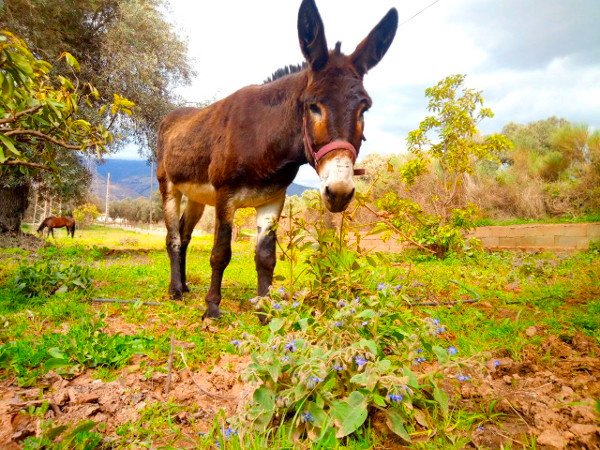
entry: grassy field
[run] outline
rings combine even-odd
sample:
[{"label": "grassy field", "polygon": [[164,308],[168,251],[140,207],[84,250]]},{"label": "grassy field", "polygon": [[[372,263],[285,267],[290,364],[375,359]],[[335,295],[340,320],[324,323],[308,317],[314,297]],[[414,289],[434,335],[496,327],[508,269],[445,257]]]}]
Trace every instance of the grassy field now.
[{"label": "grassy field", "polygon": [[[534,448],[545,445],[593,448],[598,442],[600,310],[600,255],[596,250],[574,254],[480,253],[432,261],[413,254],[358,254],[347,249],[286,247],[288,256],[278,263],[273,296],[259,301],[272,317],[269,326],[260,326],[255,314],[255,277],[252,242],[234,242],[232,261],[225,273],[221,320],[201,321],[210,276],[209,256],[213,237],[193,237],[188,260],[190,291],[181,302],[168,299],[168,261],[162,236],[100,227],[80,230],[72,240],[59,231],[39,249],[0,248],[0,447],[7,448],[379,448]],[[97,299],[125,300],[130,303],[103,303]]]}]

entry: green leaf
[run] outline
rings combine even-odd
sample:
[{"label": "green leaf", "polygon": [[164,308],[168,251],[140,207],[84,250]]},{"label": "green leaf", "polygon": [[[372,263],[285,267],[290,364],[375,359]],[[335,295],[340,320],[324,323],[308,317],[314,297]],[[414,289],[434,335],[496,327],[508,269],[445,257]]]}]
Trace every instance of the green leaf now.
[{"label": "green leaf", "polygon": [[280,318],[273,318],[269,324],[269,327],[272,332],[273,333],[277,333],[283,326],[285,322],[285,320]]},{"label": "green leaf", "polygon": [[447,362],[449,360],[449,356],[447,350],[439,346],[432,346],[432,351],[436,354],[439,364],[443,364]]},{"label": "green leaf", "polygon": [[434,389],[434,398],[439,405],[445,417],[448,415],[448,408],[449,410],[448,401],[448,397],[446,393],[442,390],[438,388],[440,387],[435,386]]},{"label": "green leaf", "polygon": [[321,406],[320,408],[316,403],[310,402],[306,402],[306,410],[312,415],[314,419],[312,425],[320,428],[329,423],[329,418]]},{"label": "green leaf", "polygon": [[59,358],[49,358],[44,364],[45,369],[49,371],[50,370],[66,367],[71,366],[72,364],[69,359]]},{"label": "green leaf", "polygon": [[68,52],[63,52],[61,56],[63,56],[68,65],[72,67],[78,71],[80,70],[80,65],[76,58],[70,53]]},{"label": "green leaf", "polygon": [[63,354],[59,348],[53,347],[47,350],[48,354],[54,358],[62,359],[66,359],[67,358],[66,355]]},{"label": "green leaf", "polygon": [[362,426],[368,415],[366,400],[363,394],[357,391],[353,391],[346,401],[338,401],[332,402],[331,410],[337,429],[336,438],[342,438],[354,432]]},{"label": "green leaf", "polygon": [[404,425],[404,419],[400,411],[395,408],[390,408],[386,410],[386,422],[391,431],[392,431],[406,441],[410,443],[411,439]]},{"label": "green leaf", "polygon": [[2,134],[0,134],[0,141],[7,147],[10,152],[16,155],[21,155],[21,154],[16,148],[13,143],[11,139],[7,137]]}]

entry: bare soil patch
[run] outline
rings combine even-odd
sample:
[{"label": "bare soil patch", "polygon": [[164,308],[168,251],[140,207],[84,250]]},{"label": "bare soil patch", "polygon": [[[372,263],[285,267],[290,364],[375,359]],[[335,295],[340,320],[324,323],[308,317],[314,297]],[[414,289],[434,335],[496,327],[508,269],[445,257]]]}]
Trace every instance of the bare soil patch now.
[{"label": "bare soil patch", "polygon": [[20,449],[22,441],[29,436],[39,434],[41,418],[26,413],[28,407],[48,402],[50,406],[43,419],[52,419],[58,424],[74,424],[85,419],[105,424],[105,435],[113,435],[119,426],[139,420],[145,408],[152,404],[169,402],[186,407],[175,418],[185,436],[196,437],[210,428],[218,411],[222,409],[231,416],[247,399],[253,390],[252,386],[242,383],[238,375],[249,362],[249,358],[230,355],[224,355],[212,369],[193,371],[185,370],[172,372],[169,393],[165,392],[168,373],[155,372],[147,379],[136,364],[123,369],[117,380],[106,382],[93,378],[91,372],[87,371],[72,379],[68,380],[51,371],[36,388],[19,388],[11,381],[4,382],[0,387],[0,449]]}]

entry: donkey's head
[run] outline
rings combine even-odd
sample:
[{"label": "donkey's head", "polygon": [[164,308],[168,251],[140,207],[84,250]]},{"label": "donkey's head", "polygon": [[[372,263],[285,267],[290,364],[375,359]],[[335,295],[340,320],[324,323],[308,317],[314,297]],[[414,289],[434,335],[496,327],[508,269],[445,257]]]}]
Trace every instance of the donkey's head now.
[{"label": "donkey's head", "polygon": [[339,212],[345,209],[354,196],[354,166],[364,135],[364,114],[371,105],[371,100],[363,86],[363,77],[367,71],[378,63],[387,51],[395,35],[398,23],[398,13],[393,7],[349,56],[341,53],[341,44],[337,43],[333,52],[328,50],[323,23],[313,0],[303,0],[299,10],[298,30],[301,49],[308,63],[308,83],[302,98],[304,146],[308,162],[316,169],[321,181],[320,192],[325,205],[331,212]]}]

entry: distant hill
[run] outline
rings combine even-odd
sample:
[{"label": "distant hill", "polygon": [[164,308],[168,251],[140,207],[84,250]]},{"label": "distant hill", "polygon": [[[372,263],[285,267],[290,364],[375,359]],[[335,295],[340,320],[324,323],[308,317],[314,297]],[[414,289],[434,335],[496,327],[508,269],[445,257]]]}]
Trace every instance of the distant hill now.
[{"label": "distant hill", "polygon": [[[107,159],[102,163],[96,165],[94,174],[94,168],[92,168],[93,175],[92,190],[95,195],[102,198],[106,195],[106,182],[107,174],[110,173],[110,182],[111,186],[110,193],[111,198],[117,200],[127,198],[148,197],[150,192],[150,185],[151,177],[153,177],[152,184],[154,192],[158,189],[158,184],[154,173],[151,174],[151,165],[144,160]],[[287,195],[301,195],[305,190],[313,188],[293,183],[287,189]]]}]

